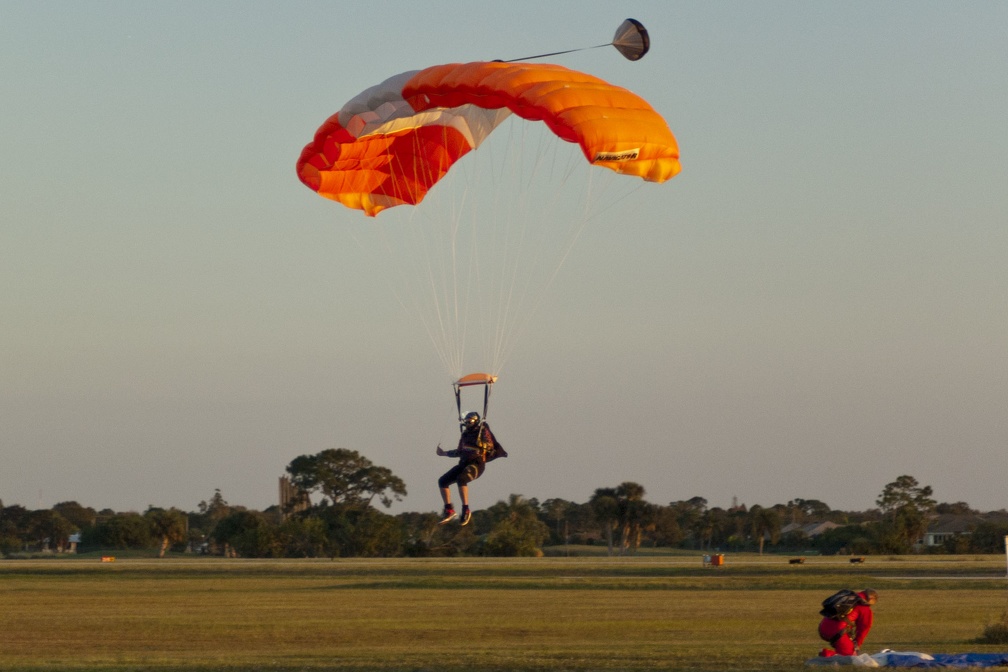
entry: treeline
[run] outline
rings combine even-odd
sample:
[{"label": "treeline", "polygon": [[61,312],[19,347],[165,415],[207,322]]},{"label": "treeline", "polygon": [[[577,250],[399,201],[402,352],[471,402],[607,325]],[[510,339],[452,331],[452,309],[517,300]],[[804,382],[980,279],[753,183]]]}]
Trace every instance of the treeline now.
[{"label": "treeline", "polygon": [[[287,468],[294,495],[284,508],[275,505],[261,512],[228,503],[219,490],[191,512],[153,507],[142,513],[92,509],[75,502],[63,502],[49,509],[30,511],[19,505],[0,506],[0,553],[8,557],[34,553],[144,551],[163,556],[168,552],[245,557],[383,557],[481,555],[494,556],[535,556],[585,545],[601,546],[613,554],[633,554],[643,547],[691,549],[704,552],[725,551],[838,554],[896,554],[916,552],[967,553],[1003,552],[1008,528],[1008,512],[979,513],[963,502],[937,504],[929,486],[922,486],[911,476],[901,476],[885,487],[872,509],[856,512],[834,510],[819,500],[794,499],[771,507],[736,505],[728,508],[710,507],[702,496],[661,505],[648,502],[642,485],[629,482],[597,489],[586,503],[558,499],[538,500],[517,495],[475,512],[469,526],[440,525],[437,512],[390,515],[373,506],[375,500],[386,508],[406,495],[405,484],[389,470],[375,465],[355,451],[337,449],[296,458]],[[938,546],[924,547],[921,540],[934,521],[951,518],[960,521],[961,533],[951,534]],[[811,522],[827,530],[808,536]]]}]

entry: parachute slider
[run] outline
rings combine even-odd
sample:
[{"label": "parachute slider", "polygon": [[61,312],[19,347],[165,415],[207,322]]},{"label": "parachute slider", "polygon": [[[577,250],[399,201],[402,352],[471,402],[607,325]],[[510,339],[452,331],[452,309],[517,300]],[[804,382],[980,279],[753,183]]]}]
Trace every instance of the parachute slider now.
[{"label": "parachute slider", "polygon": [[462,421],[461,388],[471,386],[484,385],[484,394],[483,413],[481,417],[481,423],[485,422],[487,414],[491,387],[498,379],[498,377],[487,373],[474,373],[463,376],[453,383],[457,405],[458,413],[460,422]]},{"label": "parachute slider", "polygon": [[484,373],[472,373],[462,377],[453,384],[457,387],[462,387],[474,385],[491,385],[498,380],[497,376]]}]

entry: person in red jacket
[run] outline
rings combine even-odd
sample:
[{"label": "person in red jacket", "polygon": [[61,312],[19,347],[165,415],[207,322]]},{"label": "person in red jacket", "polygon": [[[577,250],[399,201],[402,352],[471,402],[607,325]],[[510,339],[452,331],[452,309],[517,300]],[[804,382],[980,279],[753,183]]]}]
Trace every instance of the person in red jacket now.
[{"label": "person in red jacket", "polygon": [[858,594],[865,602],[854,607],[853,611],[855,632],[853,636],[855,647],[859,652],[873,624],[873,614],[872,607],[877,603],[877,591],[867,588]]},{"label": "person in red jacket", "polygon": [[840,655],[852,656],[860,653],[860,649],[872,626],[873,620],[872,607],[877,603],[877,592],[869,588],[857,593],[860,602],[855,605],[851,611],[839,618],[824,617],[819,625],[818,631],[821,638],[829,643],[834,649],[823,649],[821,655],[825,656]]}]

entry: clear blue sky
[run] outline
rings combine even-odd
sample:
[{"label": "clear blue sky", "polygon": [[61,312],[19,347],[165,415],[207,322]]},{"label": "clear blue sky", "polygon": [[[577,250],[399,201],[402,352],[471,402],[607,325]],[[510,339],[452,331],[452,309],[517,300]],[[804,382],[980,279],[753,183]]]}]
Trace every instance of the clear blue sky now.
[{"label": "clear blue sky", "polygon": [[836,508],[869,509],[885,484],[906,473],[934,487],[936,498],[990,510],[1008,506],[1008,213],[1008,68],[1004,40],[1008,4],[914,2],[615,3],[578,2],[375,3],[338,11],[334,3],[0,2],[0,500],[35,508],[70,499],[97,508],[195,507],[218,487],[230,503],[262,508],[276,502],[276,481],[291,458],[331,447],[353,448],[406,479],[410,496],[394,510],[436,510],[435,480],[451,463],[433,455],[436,442],[450,440],[455,400],[430,343],[340,232],[362,216],[314,195],[297,181],[293,163],[320,123],[357,92],[398,72],[444,62],[508,58],[606,42],[627,15],[641,20],[651,32],[652,52],[634,64],[607,48],[556,59],[638,92],[666,117],[681,146],[683,171],[675,180],[637,192],[638,218],[593,225],[572,253],[501,374],[490,419],[512,457],[493,464],[473,488],[473,505],[483,508],[511,493],[586,501],[595,489],[636,480],[656,504],[699,495],[720,506],[818,498]]}]

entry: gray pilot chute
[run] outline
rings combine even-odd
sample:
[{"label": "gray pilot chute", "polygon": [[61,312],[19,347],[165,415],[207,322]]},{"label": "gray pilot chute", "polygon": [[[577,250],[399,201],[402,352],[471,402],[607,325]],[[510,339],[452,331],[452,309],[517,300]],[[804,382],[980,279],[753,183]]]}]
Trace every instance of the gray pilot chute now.
[{"label": "gray pilot chute", "polygon": [[519,58],[503,60],[503,62],[518,62],[549,57],[586,50],[613,46],[627,59],[633,61],[639,60],[648,52],[650,45],[648,33],[642,23],[629,17],[619,25],[612,41],[607,43],[586,47],[552,52]]},{"label": "gray pilot chute", "polygon": [[636,19],[628,18],[620,25],[615,34],[612,44],[626,59],[636,61],[643,57],[649,50],[650,44],[648,33],[645,27]]}]

